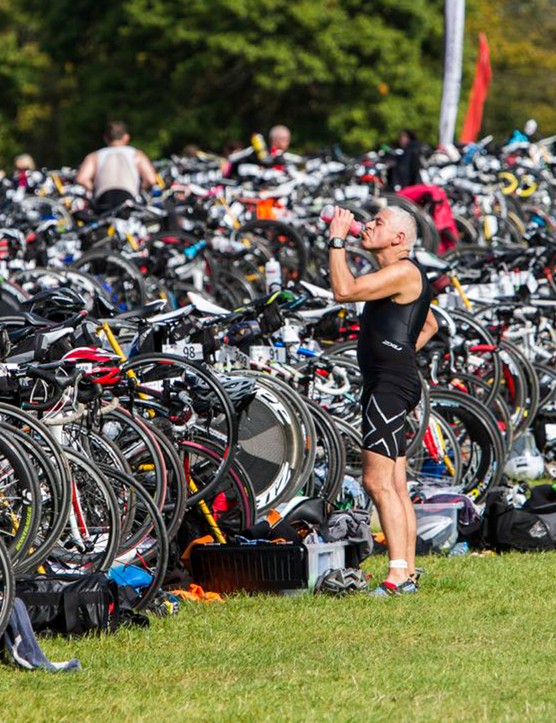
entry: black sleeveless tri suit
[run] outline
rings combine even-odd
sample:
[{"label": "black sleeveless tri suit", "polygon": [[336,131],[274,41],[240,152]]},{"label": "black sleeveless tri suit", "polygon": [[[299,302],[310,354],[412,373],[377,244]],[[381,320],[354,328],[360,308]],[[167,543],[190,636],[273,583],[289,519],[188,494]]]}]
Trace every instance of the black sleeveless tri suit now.
[{"label": "black sleeveless tri suit", "polygon": [[357,355],[364,382],[362,398],[363,420],[363,448],[394,459],[405,455],[406,443],[405,417],[419,402],[421,394],[421,383],[418,374],[415,345],[428,313],[432,296],[429,282],[423,269],[415,262],[410,260],[420,271],[422,282],[421,292],[416,300],[405,304],[396,303],[390,297],[366,302],[361,317]]}]

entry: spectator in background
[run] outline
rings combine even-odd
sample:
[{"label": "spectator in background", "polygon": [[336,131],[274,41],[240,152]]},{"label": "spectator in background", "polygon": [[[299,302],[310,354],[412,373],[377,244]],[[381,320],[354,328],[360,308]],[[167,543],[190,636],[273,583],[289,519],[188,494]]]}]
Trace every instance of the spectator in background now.
[{"label": "spectator in background", "polygon": [[280,155],[286,152],[289,148],[291,140],[291,134],[289,129],[283,125],[276,125],[271,128],[269,133],[270,149],[270,155],[273,156]]},{"label": "spectator in background", "polygon": [[36,165],[32,156],[27,153],[23,153],[16,156],[15,155],[12,174],[12,182],[14,187],[18,192],[18,196],[24,196],[32,184],[30,176],[36,169]]},{"label": "spectator in background", "polygon": [[141,189],[150,189],[156,182],[156,172],[151,162],[145,153],[130,145],[130,136],[124,123],[120,121],[111,121],[105,126],[104,139],[106,146],[86,156],[78,171],[76,182],[92,193],[96,210],[100,213],[112,210],[127,200],[136,200]]},{"label": "spectator in background", "polygon": [[394,162],[389,170],[388,177],[388,182],[392,189],[396,190],[421,183],[420,168],[421,170],[420,155],[421,146],[415,133],[409,129],[402,129],[398,135],[398,146],[393,155]]},{"label": "spectator in background", "polygon": [[34,160],[32,156],[27,153],[17,155],[14,159],[14,171],[32,171],[36,170],[36,165]]},{"label": "spectator in background", "polygon": [[198,145],[191,143],[186,144],[182,150],[182,158],[197,158],[200,151],[200,149]]}]

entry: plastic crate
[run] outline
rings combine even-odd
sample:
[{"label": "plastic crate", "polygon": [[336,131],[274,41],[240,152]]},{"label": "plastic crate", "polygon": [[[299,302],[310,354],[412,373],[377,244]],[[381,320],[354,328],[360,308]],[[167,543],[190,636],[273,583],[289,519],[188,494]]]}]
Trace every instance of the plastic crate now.
[{"label": "plastic crate", "polygon": [[352,562],[350,553],[353,548],[348,542],[342,541],[328,543],[322,543],[310,544],[306,546],[308,552],[307,563],[307,585],[309,589],[313,589],[319,576],[328,570],[333,569],[349,567],[357,567]]},{"label": "plastic crate", "polygon": [[414,505],[417,525],[417,535],[422,541],[431,545],[431,551],[438,552],[449,552],[457,542],[458,534],[457,524],[458,520],[458,510],[463,506],[463,502],[443,502],[441,503],[427,503]]},{"label": "plastic crate", "polygon": [[347,542],[338,542],[307,545],[289,544],[249,545],[218,544],[198,545],[192,549],[190,562],[193,580],[207,590],[223,593],[229,593],[239,591],[252,592],[263,591],[285,593],[296,590],[308,589],[312,590],[316,581],[320,575],[330,568],[357,567],[355,547]]}]

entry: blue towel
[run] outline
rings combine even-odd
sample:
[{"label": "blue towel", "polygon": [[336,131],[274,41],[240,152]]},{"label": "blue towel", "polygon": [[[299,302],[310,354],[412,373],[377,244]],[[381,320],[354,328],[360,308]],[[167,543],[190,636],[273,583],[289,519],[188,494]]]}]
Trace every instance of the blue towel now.
[{"label": "blue towel", "polygon": [[45,670],[51,672],[56,672],[81,670],[81,664],[76,658],[63,662],[51,662],[47,657],[39,645],[31,624],[28,612],[25,604],[21,599],[16,597],[8,625],[4,634],[4,643],[10,659],[13,664],[28,670]]}]

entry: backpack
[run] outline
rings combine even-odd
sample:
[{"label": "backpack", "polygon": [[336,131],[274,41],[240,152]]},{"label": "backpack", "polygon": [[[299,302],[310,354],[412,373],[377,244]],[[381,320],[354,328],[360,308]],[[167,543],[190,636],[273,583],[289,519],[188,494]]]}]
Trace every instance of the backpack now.
[{"label": "backpack", "polygon": [[73,635],[79,636],[87,633],[112,632],[120,625],[118,585],[102,572],[81,575],[72,574],[22,575],[16,581],[16,596],[22,599],[27,608],[33,630],[37,633],[46,632],[68,636]]},{"label": "backpack", "polygon": [[546,514],[537,514],[524,508],[516,508],[507,497],[507,489],[493,489],[487,496],[481,531],[484,544],[500,552],[510,550],[532,551],[556,549],[556,513]]}]

